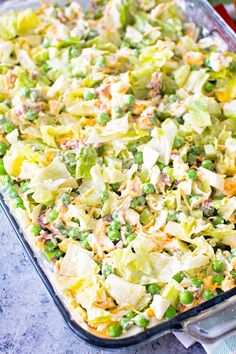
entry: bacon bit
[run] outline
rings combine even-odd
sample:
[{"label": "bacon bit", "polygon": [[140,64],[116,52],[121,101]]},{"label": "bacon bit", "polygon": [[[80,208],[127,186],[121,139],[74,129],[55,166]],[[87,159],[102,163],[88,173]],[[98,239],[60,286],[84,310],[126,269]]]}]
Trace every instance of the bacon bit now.
[{"label": "bacon bit", "polygon": [[14,88],[15,83],[17,76],[10,71],[6,76],[7,88],[10,89]]},{"label": "bacon bit", "polygon": [[59,102],[60,101],[50,100],[49,102],[49,106],[50,112],[51,114],[58,115],[63,106],[63,103]]},{"label": "bacon bit", "polygon": [[180,193],[184,201],[184,202],[189,210],[190,212],[192,209],[192,208],[188,201],[186,196],[182,189],[180,189]]},{"label": "bacon bit", "polygon": [[147,86],[150,90],[148,94],[148,96],[152,98],[160,95],[161,94],[161,90],[163,85],[163,77],[162,73],[158,72],[154,72],[151,77],[151,79]]},{"label": "bacon bit", "polygon": [[224,191],[227,195],[229,197],[236,196],[236,183],[235,178],[229,178],[231,179],[226,179],[224,185]]},{"label": "bacon bit", "polygon": [[60,146],[63,150],[78,149],[82,146],[83,146],[85,145],[80,143],[82,142],[76,140],[72,140],[70,139],[60,144]]}]

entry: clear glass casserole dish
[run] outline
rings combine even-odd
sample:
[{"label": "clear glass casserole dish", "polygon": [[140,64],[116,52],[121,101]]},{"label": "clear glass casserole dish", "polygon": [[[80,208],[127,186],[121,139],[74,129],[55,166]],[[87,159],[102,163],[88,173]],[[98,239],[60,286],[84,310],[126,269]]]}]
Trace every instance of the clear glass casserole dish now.
[{"label": "clear glass casserole dish", "polygon": [[[114,349],[137,345],[154,340],[160,336],[175,330],[180,330],[193,334],[197,339],[206,340],[213,340],[219,336],[233,329],[236,317],[235,308],[235,302],[236,289],[230,290],[218,296],[175,317],[171,320],[163,322],[138,334],[128,337],[120,339],[106,339],[98,337],[90,333],[75,321],[71,316],[71,311],[68,311],[67,304],[63,303],[58,292],[52,285],[50,278],[51,271],[48,267],[37,254],[37,250],[33,248],[24,236],[15,218],[4,201],[3,197],[1,197],[1,206],[9,219],[17,235],[42,279],[54,301],[68,325],[76,334],[80,338],[92,345],[102,348]],[[221,41],[221,45],[233,52],[236,52],[236,36],[232,31],[221,19],[208,4],[207,1],[184,1],[180,0],[179,2],[188,20],[195,22],[204,35],[211,34],[215,36]],[[18,10],[29,7],[35,7],[39,5],[39,1],[8,1],[0,7],[1,13],[10,10]]]}]

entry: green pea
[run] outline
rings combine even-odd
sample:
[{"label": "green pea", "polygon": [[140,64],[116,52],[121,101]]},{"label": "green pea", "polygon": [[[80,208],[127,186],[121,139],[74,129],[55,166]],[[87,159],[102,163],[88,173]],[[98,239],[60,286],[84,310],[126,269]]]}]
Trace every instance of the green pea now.
[{"label": "green pea", "polygon": [[109,192],[107,191],[100,191],[99,193],[99,197],[103,202],[108,199],[109,195]]},{"label": "green pea", "polygon": [[28,113],[27,111],[26,117],[29,121],[33,121],[37,119],[38,118],[38,114],[34,109],[30,108],[29,107]]},{"label": "green pea", "polygon": [[129,107],[133,105],[135,101],[135,99],[133,95],[129,94],[127,95],[125,95],[124,98],[123,103],[124,101],[125,106]]},{"label": "green pea", "polygon": [[199,67],[197,65],[193,64],[192,66],[191,64],[190,71],[194,71],[199,70]]},{"label": "green pea", "polygon": [[119,322],[119,323],[124,330],[128,330],[132,327],[133,323],[130,319],[126,318],[122,318]]},{"label": "green pea", "polygon": [[53,258],[58,260],[59,259],[65,254],[58,248],[56,248],[56,249],[52,251],[52,256]]},{"label": "green pea", "polygon": [[235,280],[236,278],[236,270],[231,270],[230,273]]},{"label": "green pea", "polygon": [[126,231],[129,233],[133,232],[132,231],[132,226],[129,224],[124,225],[126,226]]},{"label": "green pea", "polygon": [[12,122],[10,121],[6,121],[3,126],[3,129],[6,134],[8,134],[14,130],[14,126]]},{"label": "green pea", "polygon": [[211,68],[210,63],[210,58],[206,58],[208,59],[205,59],[204,64],[205,67]]},{"label": "green pea", "polygon": [[167,219],[169,221],[177,221],[177,212],[174,210],[168,210]]},{"label": "green pea", "polygon": [[40,234],[41,230],[40,226],[36,224],[34,225],[33,225],[31,229],[31,233],[35,236],[38,236]]},{"label": "green pea", "polygon": [[231,62],[233,63],[230,63],[229,68],[230,71],[234,73],[236,72],[236,63],[235,62]]},{"label": "green pea", "polygon": [[189,179],[194,180],[197,178],[197,174],[196,170],[192,169],[191,168],[188,172],[188,175]]},{"label": "green pea", "polygon": [[89,233],[86,231],[82,231],[84,232],[81,232],[79,236],[80,237],[80,241],[81,239],[82,241],[88,238]]},{"label": "green pea", "polygon": [[203,88],[204,90],[204,91],[208,93],[213,91],[215,86],[215,85],[208,81],[204,84]]},{"label": "green pea", "polygon": [[96,64],[96,66],[101,68],[105,67],[106,63],[106,61],[104,57],[100,57],[96,62],[95,66]]},{"label": "green pea", "polygon": [[110,225],[109,229],[112,230],[120,230],[121,224],[118,220],[113,220]]},{"label": "green pea", "polygon": [[151,284],[146,285],[146,288],[147,292],[154,296],[155,294],[159,294],[160,293],[160,289],[159,285],[155,283],[151,283]]},{"label": "green pea", "polygon": [[108,335],[111,337],[115,337],[113,338],[121,336],[122,334],[123,329],[122,329],[121,325],[117,324],[112,324],[114,325],[110,325],[108,328]]},{"label": "green pea", "polygon": [[31,90],[30,89],[30,88],[25,87],[21,89],[21,95],[28,98],[29,97],[30,97]]},{"label": "green pea", "polygon": [[137,235],[131,234],[127,236],[126,239],[127,244],[129,244],[133,241],[135,240],[136,236]]},{"label": "green pea", "polygon": [[108,230],[108,234],[107,234],[109,239],[113,242],[117,242],[121,239],[121,235],[119,230],[113,229],[115,230]]},{"label": "green pea", "polygon": [[163,317],[164,317],[165,320],[169,320],[176,316],[177,313],[174,307],[172,306],[174,305],[170,305],[166,311]]},{"label": "green pea", "polygon": [[193,292],[191,292],[187,290],[186,290],[180,293],[180,303],[184,305],[188,305],[193,303],[194,297],[192,293]]},{"label": "green pea", "polygon": [[230,252],[235,256],[236,256],[236,248],[232,248]]},{"label": "green pea", "polygon": [[121,108],[119,107],[115,107],[114,109],[115,117],[117,118],[121,118],[123,116],[123,112]]},{"label": "green pea", "polygon": [[68,237],[70,237],[74,239],[78,239],[79,237],[79,229],[76,227],[71,227],[68,232]]},{"label": "green pea", "polygon": [[205,289],[202,294],[203,299],[206,301],[210,300],[212,298],[214,294],[213,293],[210,289]]},{"label": "green pea", "polygon": [[10,186],[7,191],[7,195],[12,198],[14,198],[18,197],[18,193],[15,187],[11,186]]},{"label": "green pea", "polygon": [[176,137],[173,144],[173,148],[175,149],[179,149],[184,146],[185,143],[183,138],[179,137]]},{"label": "green pea", "polygon": [[204,160],[203,162],[202,160],[201,166],[206,169],[211,170],[213,168],[213,164],[211,160]]},{"label": "green pea", "polygon": [[151,220],[153,216],[151,212],[147,209],[145,209],[145,211],[144,209],[140,215],[140,222],[144,225],[148,224]]},{"label": "green pea", "polygon": [[97,119],[97,123],[101,125],[106,125],[107,123],[110,119],[109,115],[105,112],[101,112],[98,117]]},{"label": "green pea", "polygon": [[68,206],[70,202],[70,196],[67,194],[65,193],[61,195],[61,202],[64,204],[62,205]]},{"label": "green pea", "polygon": [[84,92],[84,96],[83,94],[85,100],[88,101],[94,99],[95,99],[96,95],[94,91],[88,90]]},{"label": "green pea", "polygon": [[141,196],[137,198],[138,202],[138,205],[141,206],[145,206],[146,204],[146,198],[143,196]]},{"label": "green pea", "polygon": [[51,44],[50,43],[49,39],[48,38],[44,38],[43,43],[43,47],[45,48],[49,48]]},{"label": "green pea", "polygon": [[14,181],[13,180],[10,176],[6,175],[2,176],[2,183],[4,187],[8,187],[14,185]]},{"label": "green pea", "polygon": [[7,174],[5,169],[3,159],[0,159],[0,176],[2,176]]},{"label": "green pea", "polygon": [[15,208],[20,208],[25,209],[23,201],[24,200],[20,197],[16,197],[18,198],[15,198],[14,203],[15,201]]},{"label": "green pea", "polygon": [[47,63],[45,63],[42,67],[43,72],[47,73],[48,72],[51,70],[51,66]]},{"label": "green pea", "polygon": [[91,251],[92,249],[90,244],[88,240],[88,238],[84,238],[81,242],[83,246],[86,250]]},{"label": "green pea", "polygon": [[134,319],[135,323],[138,327],[145,328],[148,326],[149,322],[148,318],[147,320],[143,315],[137,315]]},{"label": "green pea", "polygon": [[24,192],[28,190],[29,190],[29,182],[21,182],[20,185],[21,190]]},{"label": "green pea", "polygon": [[212,223],[215,227],[216,226],[220,224],[224,224],[224,220],[223,217],[219,216],[215,216],[212,221]]},{"label": "green pea", "polygon": [[184,123],[184,119],[183,116],[178,116],[180,117],[176,117],[177,122],[181,125],[185,124]]},{"label": "green pea", "polygon": [[199,154],[200,156],[200,152],[201,153],[199,148],[196,146],[194,145],[190,147],[189,151],[190,153],[198,156]]},{"label": "green pea", "polygon": [[220,273],[224,271],[224,266],[222,261],[218,260],[214,260],[212,263],[212,267],[215,272]]},{"label": "green pea", "polygon": [[113,183],[112,185],[111,183],[111,187],[113,191],[113,192],[118,193],[119,192],[120,184],[121,183]]},{"label": "green pea", "polygon": [[171,278],[173,279],[179,283],[181,283],[185,276],[186,275],[182,272],[180,272],[176,274]]},{"label": "green pea", "polygon": [[187,163],[191,166],[196,164],[196,156],[194,154],[190,153],[188,153],[187,158]]},{"label": "green pea", "polygon": [[153,184],[151,183],[147,183],[143,185],[143,192],[146,194],[151,194],[155,193],[155,188]]},{"label": "green pea", "polygon": [[58,211],[54,210],[51,210],[48,214],[47,218],[48,222],[52,222],[56,220],[57,219],[59,215]]},{"label": "green pea", "polygon": [[138,164],[139,165],[141,165],[143,162],[143,153],[140,151],[138,151],[134,156],[134,162]]},{"label": "green pea", "polygon": [[118,220],[119,222],[119,212],[118,211],[114,211],[112,214],[113,221],[114,220]]},{"label": "green pea", "polygon": [[57,248],[57,242],[54,240],[47,240],[45,243],[45,250],[50,252]]},{"label": "green pea", "polygon": [[220,274],[215,274],[212,279],[213,283],[216,284],[221,285],[224,279],[224,278],[223,274],[222,274],[218,273]]},{"label": "green pea", "polygon": [[203,284],[202,280],[197,278],[193,278],[192,280],[191,278],[190,284],[191,286],[197,288],[201,288],[201,287]]},{"label": "green pea", "polygon": [[80,54],[80,50],[74,46],[72,46],[70,50],[70,54],[72,58],[77,58]]},{"label": "green pea", "polygon": [[136,313],[132,311],[130,311],[126,313],[125,317],[129,319],[131,319],[135,317],[136,315]]},{"label": "green pea", "polygon": [[102,267],[102,274],[105,278],[112,273],[112,267],[110,265],[104,264]]},{"label": "green pea", "polygon": [[135,153],[137,150],[137,144],[135,143],[129,143],[127,146],[128,151],[133,152],[131,153]]}]

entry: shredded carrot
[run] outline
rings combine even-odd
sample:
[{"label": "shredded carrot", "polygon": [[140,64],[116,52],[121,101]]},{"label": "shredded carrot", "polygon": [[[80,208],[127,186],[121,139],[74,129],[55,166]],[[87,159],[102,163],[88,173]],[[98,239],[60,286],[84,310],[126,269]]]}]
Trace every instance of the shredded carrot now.
[{"label": "shredded carrot", "polygon": [[182,197],[184,201],[184,202],[189,210],[190,212],[192,210],[191,206],[188,201],[185,194],[181,188],[180,191]]}]

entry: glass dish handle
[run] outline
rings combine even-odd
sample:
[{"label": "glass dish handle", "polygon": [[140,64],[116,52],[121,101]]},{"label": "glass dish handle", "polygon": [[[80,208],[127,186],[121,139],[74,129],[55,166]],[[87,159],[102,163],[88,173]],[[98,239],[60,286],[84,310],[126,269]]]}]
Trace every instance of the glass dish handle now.
[{"label": "glass dish handle", "polygon": [[195,317],[182,322],[182,330],[188,334],[194,337],[200,341],[209,342],[213,341],[227,333],[228,334],[232,331],[236,329],[236,298],[235,296],[218,305],[205,311],[201,314]]}]

